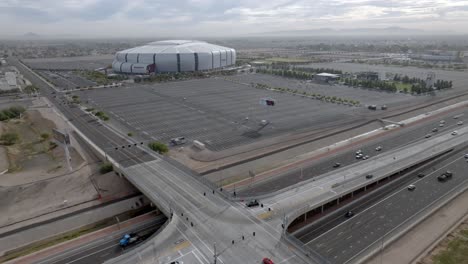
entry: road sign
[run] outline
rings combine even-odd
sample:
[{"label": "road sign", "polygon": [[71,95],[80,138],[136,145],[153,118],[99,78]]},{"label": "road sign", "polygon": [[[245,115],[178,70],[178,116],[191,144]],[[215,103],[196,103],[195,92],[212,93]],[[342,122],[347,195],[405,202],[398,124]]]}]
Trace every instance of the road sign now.
[{"label": "road sign", "polygon": [[63,144],[70,144],[70,138],[68,133],[62,132],[56,129],[53,129],[53,138],[59,142]]}]

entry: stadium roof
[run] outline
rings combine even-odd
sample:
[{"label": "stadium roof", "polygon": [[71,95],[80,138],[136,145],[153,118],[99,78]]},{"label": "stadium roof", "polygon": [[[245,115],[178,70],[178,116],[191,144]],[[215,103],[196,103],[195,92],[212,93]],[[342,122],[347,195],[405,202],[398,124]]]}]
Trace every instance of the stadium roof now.
[{"label": "stadium roof", "polygon": [[188,53],[205,52],[220,51],[220,50],[224,51],[231,48],[228,48],[216,45],[201,41],[191,40],[166,40],[164,41],[158,41],[149,43],[145,45],[125,50],[118,52],[119,53]]}]

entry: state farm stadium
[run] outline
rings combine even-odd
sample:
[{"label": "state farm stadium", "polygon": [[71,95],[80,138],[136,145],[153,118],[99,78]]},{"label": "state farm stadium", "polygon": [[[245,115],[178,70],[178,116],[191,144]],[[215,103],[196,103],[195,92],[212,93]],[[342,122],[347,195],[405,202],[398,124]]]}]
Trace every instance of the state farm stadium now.
[{"label": "state farm stadium", "polygon": [[117,52],[112,65],[114,72],[120,73],[135,74],[161,73],[170,72],[182,72],[205,71],[215,70],[235,65],[236,59],[236,51],[231,48],[216,45],[201,41],[183,40],[168,40],[164,41],[151,42],[145,45]]}]

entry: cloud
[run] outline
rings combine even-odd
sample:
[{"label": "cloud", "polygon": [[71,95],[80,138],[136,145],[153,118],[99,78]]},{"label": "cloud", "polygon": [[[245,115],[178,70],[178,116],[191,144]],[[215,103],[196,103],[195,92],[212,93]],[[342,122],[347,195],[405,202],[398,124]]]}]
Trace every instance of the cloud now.
[{"label": "cloud", "polygon": [[218,35],[241,34],[275,30],[308,29],[327,27],[363,27],[410,26],[429,30],[433,27],[438,28],[446,27],[468,33],[468,1],[448,0],[389,0],[385,1],[375,0],[273,0],[266,1],[240,0],[82,0],[3,0],[0,3],[0,22],[14,24],[16,27],[0,27],[0,34],[18,34],[18,30],[30,31],[42,34],[61,34],[73,32],[80,35],[113,36],[126,35],[135,36],[151,34],[157,35],[169,33],[182,36],[190,34],[209,35]]}]

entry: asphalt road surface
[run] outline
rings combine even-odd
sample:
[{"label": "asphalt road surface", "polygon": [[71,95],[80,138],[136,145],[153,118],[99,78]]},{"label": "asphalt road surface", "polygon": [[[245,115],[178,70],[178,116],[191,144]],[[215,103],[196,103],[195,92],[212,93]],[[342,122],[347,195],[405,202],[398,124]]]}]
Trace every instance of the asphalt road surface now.
[{"label": "asphalt road surface", "polygon": [[[362,162],[362,159],[356,159],[356,151],[361,150],[364,155],[375,156],[389,150],[404,146],[413,142],[422,140],[426,140],[425,136],[429,134],[433,135],[439,133],[446,131],[453,131],[460,127],[457,122],[462,121],[464,127],[468,122],[468,110],[462,109],[450,113],[441,118],[436,118],[429,122],[425,122],[395,131],[391,132],[387,135],[371,140],[363,145],[356,146],[348,150],[336,154],[331,157],[321,159],[301,168],[294,168],[280,176],[278,176],[273,179],[253,185],[242,190],[237,190],[237,196],[254,196],[276,191],[301,181],[313,178],[321,175],[327,172],[334,170],[333,165],[338,162],[343,167],[358,162]],[[445,121],[444,126],[439,127],[441,119]],[[382,147],[382,151],[375,151],[378,146]],[[433,128],[438,128],[438,132],[432,132]],[[455,116],[460,116],[456,119],[452,118]]]},{"label": "asphalt road surface", "polygon": [[[312,232],[309,234],[302,234],[301,239],[306,246],[325,257],[332,263],[345,263],[367,248],[368,246],[382,241],[387,233],[410,220],[422,210],[444,196],[450,193],[455,189],[468,183],[468,178],[465,172],[468,167],[468,163],[464,157],[465,148],[456,155],[438,164],[435,170],[428,170],[424,178],[416,178],[410,183],[415,185],[416,189],[412,191],[408,190],[406,185],[400,188],[392,194],[383,199],[379,202],[357,213],[354,217],[350,218],[325,232],[317,236]],[[445,182],[438,182],[437,177],[447,170],[453,171],[453,178]]]},{"label": "asphalt road surface", "polygon": [[119,241],[125,233],[135,233],[142,234],[146,239],[160,228],[165,223],[167,219],[163,214],[155,218],[137,225],[133,226],[129,229],[122,230],[114,233],[106,237],[75,248],[71,250],[68,250],[38,262],[38,264],[46,263],[49,264],[79,264],[102,263],[107,260],[114,258],[136,247],[144,241],[143,239],[138,243],[129,246],[123,249],[119,246]]}]

